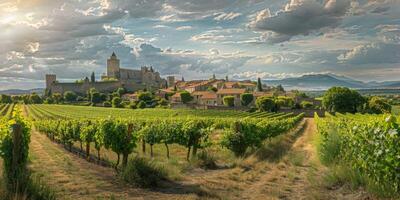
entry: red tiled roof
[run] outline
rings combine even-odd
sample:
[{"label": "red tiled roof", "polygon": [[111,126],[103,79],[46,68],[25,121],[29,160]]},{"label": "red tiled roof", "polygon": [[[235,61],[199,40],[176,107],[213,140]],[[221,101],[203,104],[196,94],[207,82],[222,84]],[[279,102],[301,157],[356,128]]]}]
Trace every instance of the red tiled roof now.
[{"label": "red tiled roof", "polygon": [[245,93],[245,89],[236,88],[233,88],[229,89],[221,89],[217,91],[217,94],[240,94]]},{"label": "red tiled roof", "polygon": [[202,95],[201,98],[202,99],[216,99],[217,98],[217,94],[213,92],[209,92],[207,93]]}]

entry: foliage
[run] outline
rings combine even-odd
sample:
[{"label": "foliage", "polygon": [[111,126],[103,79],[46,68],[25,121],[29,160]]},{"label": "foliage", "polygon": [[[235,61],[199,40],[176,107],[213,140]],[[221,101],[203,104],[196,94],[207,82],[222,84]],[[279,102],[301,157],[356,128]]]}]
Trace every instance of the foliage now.
[{"label": "foliage", "polygon": [[193,98],[190,94],[190,93],[186,91],[182,91],[181,93],[180,91],[180,96],[183,103],[187,103],[193,100]]},{"label": "foliage", "polygon": [[263,91],[263,86],[261,80],[261,78],[258,78],[257,81],[256,91],[260,92]]},{"label": "foliage", "polygon": [[0,103],[4,104],[8,104],[12,103],[12,99],[11,96],[3,94],[1,94],[0,97]]},{"label": "foliage", "polygon": [[265,97],[261,97],[257,98],[256,103],[256,107],[261,111],[271,112],[275,112],[278,111],[279,107],[278,106],[273,98],[267,97],[263,96]]},{"label": "foliage", "polygon": [[29,97],[29,103],[36,104],[41,104],[43,102],[41,97],[37,94],[36,93],[32,93]]},{"label": "foliage", "polygon": [[138,95],[138,100],[141,101],[145,102],[145,103],[149,102],[153,100],[153,95],[149,92],[139,92]]},{"label": "foliage", "polygon": [[[394,194],[400,192],[400,179],[398,171],[400,168],[399,155],[400,149],[399,145],[400,139],[399,135],[400,127],[398,121],[392,116],[388,115],[384,116],[380,115],[353,115],[349,114],[343,115],[337,114],[337,116],[328,116],[324,119],[316,117],[318,131],[322,137],[320,147],[320,154],[329,159],[327,164],[334,163],[344,163],[352,166],[352,170],[357,170],[361,175],[366,176],[383,191],[388,194]],[[328,151],[335,149],[334,154]]]},{"label": "foliage", "polygon": [[137,108],[142,109],[146,108],[146,103],[143,101],[139,101],[137,105],[136,104]]},{"label": "foliage", "polygon": [[114,97],[112,100],[112,107],[117,108],[121,108],[122,106],[121,107],[122,99],[119,97]]},{"label": "foliage", "polygon": [[104,103],[103,101],[103,107],[112,107],[112,105],[109,101],[105,101]]},{"label": "foliage", "polygon": [[383,99],[379,97],[373,96],[375,97],[370,98],[365,109],[367,111],[365,112],[379,114],[387,113],[391,113],[392,106],[389,104]]},{"label": "foliage", "polygon": [[93,88],[91,88],[88,92],[89,101],[94,104],[102,102],[101,101],[101,97],[99,92],[97,92],[97,90]]},{"label": "foliage", "polygon": [[229,107],[234,107],[235,103],[235,100],[234,96],[224,96],[223,99],[224,106],[225,105]]},{"label": "foliage", "polygon": [[302,101],[300,104],[301,107],[306,109],[313,108],[313,106],[314,106],[312,102],[306,101]]},{"label": "foliage", "polygon": [[66,91],[64,94],[64,99],[67,101],[71,102],[76,101],[77,97],[77,96],[74,92],[70,91]]},{"label": "foliage", "polygon": [[207,88],[207,91],[213,92],[217,92],[218,90],[216,87],[210,86]]},{"label": "foliage", "polygon": [[350,113],[354,113],[361,109],[361,106],[364,104],[365,100],[357,91],[344,87],[333,87],[326,91],[324,95],[322,103],[325,109],[326,109],[331,112]]},{"label": "foliage", "polygon": [[241,103],[243,106],[247,106],[252,102],[254,98],[253,94],[249,93],[244,93],[240,95]]},{"label": "foliage", "polygon": [[[54,93],[52,96],[53,99],[56,104],[58,104],[62,102],[63,100],[63,95],[59,93]],[[32,99],[33,98],[31,94],[31,99]],[[34,102],[31,100],[32,103]]]}]

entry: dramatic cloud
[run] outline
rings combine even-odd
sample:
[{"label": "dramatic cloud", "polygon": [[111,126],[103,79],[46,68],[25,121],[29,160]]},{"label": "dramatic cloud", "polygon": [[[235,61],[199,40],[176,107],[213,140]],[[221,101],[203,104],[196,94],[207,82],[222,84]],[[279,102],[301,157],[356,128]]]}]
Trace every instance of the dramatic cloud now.
[{"label": "dramatic cloud", "polygon": [[400,60],[400,44],[377,43],[369,44],[358,46],[351,50],[341,55],[339,58],[342,62],[352,64],[373,64],[394,63],[398,63]]},{"label": "dramatic cloud", "polygon": [[298,35],[307,35],[314,31],[318,31],[324,28],[337,26],[350,7],[350,0],[329,0],[324,3],[314,0],[292,0],[287,4],[285,5],[284,9],[279,11],[275,14],[273,14],[267,9],[258,12],[251,22],[250,25],[253,29],[261,31],[272,31],[277,35],[271,38],[274,42],[280,42],[288,40],[292,37]]}]

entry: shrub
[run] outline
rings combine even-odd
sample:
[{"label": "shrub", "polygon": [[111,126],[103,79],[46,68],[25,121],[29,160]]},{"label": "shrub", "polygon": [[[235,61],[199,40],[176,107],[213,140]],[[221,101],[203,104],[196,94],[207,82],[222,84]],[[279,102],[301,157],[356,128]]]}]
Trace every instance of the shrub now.
[{"label": "shrub", "polygon": [[193,98],[190,94],[189,92],[185,91],[184,91],[180,93],[180,96],[183,103],[187,103],[191,101]]},{"label": "shrub", "polygon": [[166,173],[164,169],[156,165],[154,162],[142,157],[135,157],[129,161],[126,167],[121,171],[119,175],[121,179],[128,183],[139,187],[148,188],[153,188],[158,186],[162,180],[167,180]]},{"label": "shrub", "polygon": [[77,97],[77,96],[74,92],[70,91],[66,91],[64,94],[64,98],[65,100],[70,102],[75,101],[76,101]]},{"label": "shrub", "polygon": [[146,103],[143,101],[139,101],[138,105],[137,103],[137,108],[142,109],[146,108]]},{"label": "shrub", "polygon": [[109,101],[105,101],[104,103],[103,101],[103,107],[111,107],[112,106],[110,102]]},{"label": "shrub", "polygon": [[225,96],[223,99],[224,106],[225,105],[230,107],[234,107],[234,100],[235,100],[233,96]]},{"label": "shrub", "polygon": [[131,103],[130,101],[129,108],[132,109],[136,109],[137,107],[137,106],[136,102],[132,101]]},{"label": "shrub", "polygon": [[300,105],[302,108],[307,108],[305,109],[313,108],[313,106],[314,106],[312,102],[306,101],[302,101]]},{"label": "shrub", "polygon": [[120,108],[121,107],[122,99],[119,97],[114,97],[112,100],[112,107],[116,108]]},{"label": "shrub", "polygon": [[368,102],[366,111],[370,113],[380,114],[387,113],[391,113],[391,105],[387,103],[384,99],[374,96]]},{"label": "shrub", "polygon": [[240,95],[241,103],[243,106],[247,106],[252,102],[254,98],[253,94],[249,93],[244,93]]},{"label": "shrub", "polygon": [[278,110],[278,106],[272,98],[268,97],[261,97],[256,100],[256,106],[260,111],[275,112]]}]

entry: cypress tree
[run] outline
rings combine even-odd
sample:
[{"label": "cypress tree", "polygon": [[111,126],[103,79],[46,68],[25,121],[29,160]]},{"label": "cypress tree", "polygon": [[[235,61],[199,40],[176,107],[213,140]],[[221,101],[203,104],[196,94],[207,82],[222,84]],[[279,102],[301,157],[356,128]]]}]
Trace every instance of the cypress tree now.
[{"label": "cypress tree", "polygon": [[261,80],[262,79],[258,78],[257,83],[257,91],[259,92],[263,91]]}]

